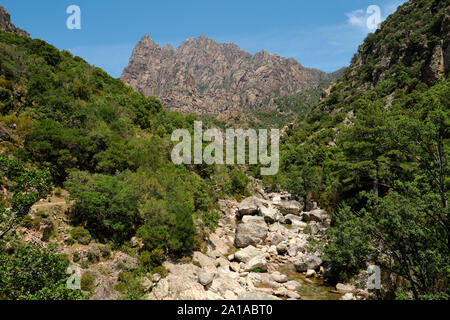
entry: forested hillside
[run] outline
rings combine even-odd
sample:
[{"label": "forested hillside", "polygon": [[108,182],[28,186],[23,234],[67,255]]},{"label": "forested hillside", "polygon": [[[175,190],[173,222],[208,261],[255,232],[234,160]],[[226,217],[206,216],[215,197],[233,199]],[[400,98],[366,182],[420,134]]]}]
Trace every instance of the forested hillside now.
[{"label": "forested hillside", "polygon": [[[74,230],[70,242],[87,237],[116,249],[129,246],[130,239],[137,234],[143,241],[143,247],[136,254],[143,257],[141,269],[135,272],[149,272],[167,257],[178,257],[196,247],[201,247],[204,236],[204,220],[211,226],[216,221],[214,210],[217,197],[232,194],[237,197],[245,192],[248,179],[237,169],[231,170],[224,167],[182,167],[173,165],[169,158],[173,145],[169,136],[175,128],[193,128],[194,118],[164,111],[159,100],[136,93],[117,79],[113,79],[100,69],[89,65],[82,59],[66,51],[60,51],[41,40],[35,40],[0,31],[0,186],[3,191],[0,197],[0,297],[10,299],[33,299],[80,298],[82,293],[67,290],[63,284],[68,276],[65,271],[69,262],[52,252],[50,244],[45,251],[25,243],[20,228],[40,230],[48,219],[47,215],[39,212],[30,213],[30,209],[38,200],[47,198],[54,188],[67,190],[73,204],[70,209],[70,223]],[[42,239],[58,246],[51,229]]]},{"label": "forested hillside", "polygon": [[376,264],[382,267],[384,279],[389,283],[383,289],[384,297],[423,298],[449,297],[448,201],[449,179],[449,111],[450,85],[448,78],[450,59],[450,9],[448,1],[426,0],[412,0],[403,5],[385,21],[377,32],[369,35],[355,56],[343,79],[339,81],[303,121],[299,122],[288,132],[282,143],[282,171],[278,176],[264,178],[270,188],[286,188],[304,198],[317,200],[333,212],[333,222],[328,234],[330,242],[324,249],[330,279],[345,281],[366,268],[368,263]]}]

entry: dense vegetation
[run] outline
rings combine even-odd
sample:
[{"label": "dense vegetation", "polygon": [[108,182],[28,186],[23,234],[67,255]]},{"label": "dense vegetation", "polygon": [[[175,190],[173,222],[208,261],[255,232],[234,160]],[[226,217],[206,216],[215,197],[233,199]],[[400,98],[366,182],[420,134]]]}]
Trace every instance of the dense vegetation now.
[{"label": "dense vegetation", "polygon": [[266,183],[273,188],[286,188],[305,199],[314,199],[333,212],[333,223],[328,234],[330,242],[325,248],[325,259],[330,270],[329,278],[344,282],[372,263],[381,266],[386,279],[383,293],[385,297],[448,298],[450,291],[448,196],[449,191],[450,85],[447,71],[439,76],[429,74],[435,48],[448,33],[448,11],[442,1],[420,0],[408,2],[383,23],[381,30],[369,35],[354,59],[344,78],[335,85],[328,96],[316,106],[308,116],[288,132],[281,146],[282,171],[278,176],[265,178]]},{"label": "dense vegetation", "polygon": [[[150,264],[145,266],[148,270],[156,267],[168,256],[178,257],[189,253],[195,246],[200,246],[208,226],[214,227],[213,211],[218,196],[233,195],[238,197],[247,191],[248,178],[237,168],[193,166],[174,166],[169,158],[173,145],[169,138],[175,128],[193,128],[194,117],[166,112],[157,98],[147,98],[127,87],[119,80],[111,78],[102,70],[89,65],[79,57],[74,57],[67,51],[60,51],[43,41],[0,32],[0,125],[12,137],[0,142],[0,187],[5,190],[0,197],[0,246],[10,249],[1,251],[0,278],[9,283],[0,293],[5,298],[21,299],[78,297],[56,289],[47,282],[52,276],[57,286],[67,277],[62,258],[42,249],[24,246],[13,230],[18,224],[29,225],[31,220],[28,214],[32,205],[52,191],[52,185],[67,188],[74,203],[70,211],[71,223],[79,229],[74,229],[73,236],[79,238],[92,238],[116,248],[124,247],[133,236],[137,235],[145,242],[141,254],[151,255]],[[36,279],[29,286],[21,288],[28,278],[19,278],[16,271],[33,261],[33,268],[43,269],[51,262],[54,274],[29,274]],[[201,221],[204,214],[207,221],[207,226]],[[17,282],[10,280],[17,276]]]}]

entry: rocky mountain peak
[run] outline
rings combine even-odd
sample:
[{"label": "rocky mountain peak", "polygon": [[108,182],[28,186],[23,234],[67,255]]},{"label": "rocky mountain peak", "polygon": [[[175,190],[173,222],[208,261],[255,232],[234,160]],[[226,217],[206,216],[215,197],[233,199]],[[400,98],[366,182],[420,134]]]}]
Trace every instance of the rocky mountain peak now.
[{"label": "rocky mountain peak", "polygon": [[10,15],[4,7],[0,5],[0,30],[10,33],[16,34],[20,36],[29,37],[29,34],[25,31],[21,29],[16,27],[15,25],[11,23],[11,19]]},{"label": "rocky mountain peak", "polygon": [[162,100],[167,109],[184,113],[209,114],[217,114],[228,111],[238,111],[273,107],[273,99],[278,96],[295,94],[303,90],[317,88],[320,82],[329,76],[325,73],[318,70],[305,68],[292,58],[286,59],[263,50],[254,55],[243,50],[233,43],[219,43],[205,35],[187,39],[174,51],[170,45],[166,45],[163,49],[152,41],[149,35],[145,35],[135,48],[128,66],[124,69],[121,79],[136,90],[142,92],[146,95],[153,95]]}]

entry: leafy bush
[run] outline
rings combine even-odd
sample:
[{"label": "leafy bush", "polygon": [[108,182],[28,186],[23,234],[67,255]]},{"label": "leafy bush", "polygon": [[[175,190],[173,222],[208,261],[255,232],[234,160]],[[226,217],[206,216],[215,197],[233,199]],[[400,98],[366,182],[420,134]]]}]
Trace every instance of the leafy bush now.
[{"label": "leafy bush", "polygon": [[207,211],[202,215],[203,222],[206,226],[212,230],[214,230],[218,227],[218,223],[221,217],[220,213],[216,211],[210,211],[212,212]]},{"label": "leafy bush", "polygon": [[81,288],[81,290],[91,292],[89,293],[93,293],[95,288],[95,278],[91,272],[84,272],[82,275],[80,282]]},{"label": "leafy bush", "polygon": [[84,228],[80,226],[79,226],[71,229],[70,234],[72,238],[80,242],[84,243],[89,242],[89,241],[91,238],[89,231]]},{"label": "leafy bush", "polygon": [[160,278],[166,278],[168,275],[169,271],[163,266],[158,266],[153,269],[153,274],[158,274],[162,277]]},{"label": "leafy bush", "polygon": [[28,246],[19,248],[12,256],[10,256],[0,251],[0,296],[5,299],[18,300],[70,300],[84,298],[79,290],[69,290],[66,286],[66,281],[68,277],[66,271],[69,264],[58,255],[51,252],[47,249],[35,248]]},{"label": "leafy bush", "polygon": [[136,226],[140,219],[138,209],[138,205],[139,195],[134,188],[119,178],[103,175],[97,175],[91,176],[85,172],[73,172],[65,185],[75,203],[71,209],[71,214],[75,222],[85,224],[91,233],[100,239],[111,240],[118,242],[122,242],[129,239],[134,235]]}]

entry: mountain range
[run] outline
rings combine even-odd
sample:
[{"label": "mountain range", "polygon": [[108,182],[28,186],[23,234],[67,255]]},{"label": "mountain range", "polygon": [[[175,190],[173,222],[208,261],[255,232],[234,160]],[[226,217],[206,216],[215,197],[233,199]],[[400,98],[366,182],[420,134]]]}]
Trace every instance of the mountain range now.
[{"label": "mountain range", "polygon": [[121,79],[137,91],[143,92],[147,96],[155,96],[160,99],[168,110],[185,113],[206,114],[219,114],[230,111],[238,111],[259,110],[274,107],[274,98],[282,96],[289,96],[305,90],[319,88],[322,82],[331,79],[335,76],[316,69],[305,68],[293,58],[287,59],[263,50],[253,55],[239,48],[235,43],[219,43],[203,35],[196,39],[190,38],[184,41],[176,50],[169,44],[162,48],[151,39],[150,35],[146,34],[135,47],[128,66],[124,69]]}]

